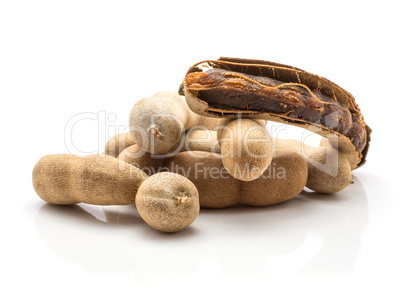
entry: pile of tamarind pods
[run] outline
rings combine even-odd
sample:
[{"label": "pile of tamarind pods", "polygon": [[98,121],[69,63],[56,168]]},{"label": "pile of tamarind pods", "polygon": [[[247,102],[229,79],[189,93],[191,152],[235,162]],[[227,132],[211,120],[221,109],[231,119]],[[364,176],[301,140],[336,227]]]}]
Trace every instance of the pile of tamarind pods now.
[{"label": "pile of tamarind pods", "polygon": [[[39,160],[33,170],[33,186],[38,195],[47,202],[59,205],[82,203],[101,205],[122,205],[135,204],[141,217],[153,228],[163,232],[176,232],[189,226],[198,216],[200,208],[221,208],[238,205],[267,206],[290,200],[302,192],[305,187],[319,193],[337,193],[352,183],[352,171],[365,163],[372,130],[366,125],[353,96],[329,80],[294,67],[263,61],[228,58],[212,61],[203,61],[192,66],[187,73],[178,92],[159,92],[136,103],[130,112],[129,121],[129,131],[114,136],[107,142],[103,155],[76,156],[63,154],[46,156]],[[323,136],[320,147],[310,147],[296,140],[277,139],[270,136],[266,127],[267,121],[276,121],[309,129]]]}]

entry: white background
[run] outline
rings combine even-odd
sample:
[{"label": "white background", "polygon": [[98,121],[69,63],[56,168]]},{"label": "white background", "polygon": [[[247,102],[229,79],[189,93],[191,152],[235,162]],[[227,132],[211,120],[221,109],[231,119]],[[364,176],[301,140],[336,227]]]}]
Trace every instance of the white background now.
[{"label": "white background", "polygon": [[[0,12],[1,182],[1,270],[0,287],[81,288],[88,286],[103,288],[219,287],[224,286],[286,288],[353,288],[372,285],[387,288],[400,288],[402,199],[400,184],[400,134],[398,125],[401,102],[401,19],[399,1],[181,1],[15,1],[0,1]],[[84,113],[91,119],[77,123],[70,134],[75,148],[83,153],[101,152],[108,136],[112,136],[117,126],[128,127],[128,113],[135,102],[160,90],[176,90],[189,66],[202,60],[228,56],[270,60],[295,66],[323,76],[339,84],[354,95],[367,122],[374,131],[367,164],[353,173],[355,183],[336,195],[303,194],[284,204],[263,208],[235,208],[219,210],[203,210],[191,227],[177,234],[161,234],[148,227],[140,218],[134,206],[102,207],[85,205],[62,207],[47,205],[38,197],[32,187],[31,172],[36,162],[46,154],[75,152],[65,144],[65,129],[71,118]]]}]

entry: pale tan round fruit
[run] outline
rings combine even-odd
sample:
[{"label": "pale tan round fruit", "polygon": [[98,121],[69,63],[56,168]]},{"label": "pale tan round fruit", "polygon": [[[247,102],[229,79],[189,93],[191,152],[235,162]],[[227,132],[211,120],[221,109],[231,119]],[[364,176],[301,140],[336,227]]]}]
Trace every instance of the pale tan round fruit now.
[{"label": "pale tan round fruit", "polygon": [[218,137],[220,142],[223,165],[234,178],[244,181],[252,181],[259,178],[263,174],[270,164],[272,159],[272,148],[269,134],[265,126],[255,120],[239,118],[230,122],[219,132]]},{"label": "pale tan round fruit", "polygon": [[187,227],[195,220],[199,213],[200,208],[198,191],[194,184],[186,178],[178,174],[167,172],[163,172],[154,175],[145,180],[140,187],[136,196],[136,205],[140,215],[148,225],[157,230],[163,232],[177,232]]}]

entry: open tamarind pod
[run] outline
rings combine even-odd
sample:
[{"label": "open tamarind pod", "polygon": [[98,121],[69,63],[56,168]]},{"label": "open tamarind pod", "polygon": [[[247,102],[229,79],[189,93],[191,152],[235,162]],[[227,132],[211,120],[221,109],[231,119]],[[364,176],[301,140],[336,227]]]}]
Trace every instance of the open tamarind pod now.
[{"label": "open tamarind pod", "polygon": [[365,122],[358,106],[353,96],[348,92],[334,83],[322,77],[294,67],[266,61],[231,58],[222,57],[217,60],[208,60],[197,63],[188,70],[179,92],[185,95],[190,109],[203,116],[217,117],[228,116],[241,113],[243,117],[271,120],[304,128],[328,138],[331,146],[346,154],[352,169],[356,169],[365,163],[369,145],[371,129]]}]

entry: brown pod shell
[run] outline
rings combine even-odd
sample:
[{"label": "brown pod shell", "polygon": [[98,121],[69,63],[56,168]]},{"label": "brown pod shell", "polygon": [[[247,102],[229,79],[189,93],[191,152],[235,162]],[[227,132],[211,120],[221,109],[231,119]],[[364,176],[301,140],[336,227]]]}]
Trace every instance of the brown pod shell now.
[{"label": "brown pod shell", "polygon": [[160,171],[165,159],[183,151],[194,151],[194,155],[198,151],[205,151],[209,152],[220,153],[220,149],[219,142],[217,138],[217,132],[210,130],[190,130],[182,134],[180,141],[166,154],[158,155],[149,153],[135,144],[128,147],[119,154],[118,158],[145,171],[149,176]]},{"label": "brown pod shell", "polygon": [[242,182],[240,193],[241,199],[240,203],[256,206],[267,206],[283,202],[291,199],[298,195],[302,191],[306,184],[308,175],[308,171],[307,164],[302,155],[294,151],[286,149],[277,149],[273,157],[271,164],[261,177],[251,182]]},{"label": "brown pod shell", "polygon": [[188,151],[204,151],[216,153],[220,154],[220,147],[219,142],[217,138],[217,131],[213,130],[201,129],[191,129],[183,133],[181,138],[179,142],[174,146],[168,154],[170,156],[179,152]]},{"label": "brown pod shell", "polygon": [[164,161],[163,156],[153,155],[141,148],[136,144],[135,144],[123,150],[118,156],[118,159],[130,164],[139,168],[145,172],[149,175],[155,174],[155,173],[159,172],[162,166]]},{"label": "brown pod shell", "polygon": [[134,145],[135,143],[132,137],[131,136],[130,132],[124,132],[119,134],[118,134],[109,139],[105,146],[104,153],[109,156],[118,157],[119,154],[125,149],[130,146]]},{"label": "brown pod shell", "polygon": [[251,181],[260,177],[268,167],[272,159],[272,151],[269,133],[268,132],[265,126],[256,121],[251,119],[239,118],[228,123],[224,129],[220,130],[219,137],[221,149],[222,161],[224,166],[234,178],[244,181]]},{"label": "brown pod shell", "polygon": [[44,201],[54,204],[65,205],[83,202],[84,203],[99,205],[119,205],[134,204],[135,200],[135,196],[140,185],[148,177],[145,173],[139,169],[113,157],[102,155],[94,155],[83,157],[65,154],[58,154],[54,155],[48,155],[40,159],[35,166],[32,173],[33,185],[36,192]]},{"label": "brown pod shell", "polygon": [[353,96],[348,92],[336,84],[320,76],[305,71],[295,67],[266,61],[222,57],[217,60],[208,60],[197,63],[189,69],[183,82],[180,90],[185,96],[190,109],[203,116],[218,117],[228,117],[241,113],[244,117],[270,120],[304,128],[331,139],[331,145],[343,152],[349,152],[348,158],[352,169],[362,166],[365,162],[369,146],[371,129],[365,122],[358,106]]},{"label": "brown pod shell", "polygon": [[[321,193],[335,193],[341,191],[352,183],[352,176],[350,164],[347,158],[347,155],[335,149],[326,142],[328,141],[322,141],[320,147],[311,147],[305,144],[295,140],[277,139],[273,139],[277,148],[283,148],[292,149],[303,155],[307,162],[308,166],[308,180],[306,186],[313,191]],[[324,137],[323,140],[327,140]]]},{"label": "brown pod shell", "polygon": [[220,155],[206,152],[197,152],[197,157],[193,157],[192,152],[182,152],[166,160],[165,165],[165,169],[182,175],[186,177],[194,183],[198,190],[201,207],[208,208],[222,208],[237,205],[268,206],[289,200],[298,195],[303,189],[306,184],[308,174],[306,161],[300,154],[293,150],[285,149],[278,149],[273,157],[270,165],[261,177],[252,181],[241,181],[234,178],[230,175],[224,167]]},{"label": "brown pod shell", "polygon": [[194,113],[187,105],[185,98],[176,92],[168,91],[161,91],[147,98],[141,99],[135,104],[130,113],[129,122],[131,135],[136,144],[143,149],[153,154],[167,154],[179,142],[183,132],[195,127],[206,129],[213,129],[220,125],[221,119],[204,117]]},{"label": "brown pod shell", "polygon": [[330,147],[319,147],[314,149],[314,153],[307,159],[309,176],[306,186],[316,192],[325,193],[335,193],[344,189],[352,183],[352,175],[350,166],[345,155]]},{"label": "brown pod shell", "polygon": [[241,184],[239,181],[231,176],[230,175],[223,166],[220,155],[206,152],[181,152],[167,159],[164,166],[168,171],[180,174],[192,181],[197,188],[201,207],[212,208],[220,208],[232,206],[240,203],[239,194]]}]

